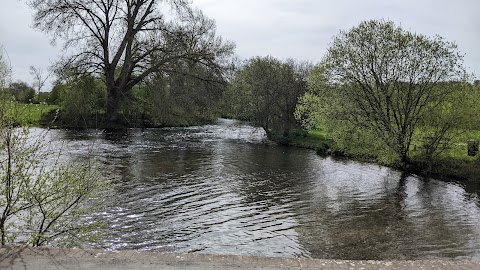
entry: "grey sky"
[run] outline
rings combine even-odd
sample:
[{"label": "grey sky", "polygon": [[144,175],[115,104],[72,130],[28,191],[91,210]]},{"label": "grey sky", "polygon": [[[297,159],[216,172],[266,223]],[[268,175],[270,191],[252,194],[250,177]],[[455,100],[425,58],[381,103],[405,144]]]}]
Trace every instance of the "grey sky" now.
[{"label": "grey sky", "polygon": [[[470,72],[480,77],[480,18],[480,1],[476,0],[330,0],[217,0],[193,0],[193,4],[203,10],[207,16],[216,20],[218,32],[223,37],[236,43],[237,47],[236,53],[242,58],[270,55],[282,59],[293,58],[318,62],[325,53],[333,36],[341,30],[347,30],[367,19],[382,19],[392,20],[407,30],[431,36],[437,34],[450,41],[455,41],[465,56],[465,65]],[[14,70],[14,78],[31,82],[31,77],[28,71],[29,66],[33,65],[45,69],[61,54],[61,47],[51,47],[48,37],[31,29],[31,12],[21,0],[4,0],[8,2],[0,10],[0,43],[8,53]]]}]

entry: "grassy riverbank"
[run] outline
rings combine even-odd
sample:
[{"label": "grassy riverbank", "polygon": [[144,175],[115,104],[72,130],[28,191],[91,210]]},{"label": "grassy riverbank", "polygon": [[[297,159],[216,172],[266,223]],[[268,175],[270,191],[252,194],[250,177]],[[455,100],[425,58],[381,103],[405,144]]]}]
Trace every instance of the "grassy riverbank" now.
[{"label": "grassy riverbank", "polygon": [[[438,156],[426,161],[421,155],[420,150],[412,151],[411,157],[411,161],[407,166],[407,170],[413,173],[428,177],[430,176],[447,179],[447,178],[461,180],[467,182],[480,184],[480,154],[474,157],[468,156],[467,151],[467,140],[474,139],[480,141],[480,131],[468,131],[459,136],[451,143],[450,147]],[[271,139],[281,144],[311,149],[322,155],[328,155],[375,163],[395,168],[401,168],[400,164],[393,162],[389,163],[374,156],[370,153],[366,153],[361,155],[347,152],[341,150],[336,146],[334,141],[330,138],[327,133],[321,130],[314,130],[307,132],[295,132],[287,136],[273,136]]]},{"label": "grassy riverbank", "polygon": [[26,104],[16,103],[16,116],[22,124],[29,126],[55,128],[105,128],[114,129],[137,128],[152,128],[175,127],[184,127],[198,125],[205,125],[214,123],[217,118],[200,118],[198,117],[180,118],[160,124],[156,123],[152,123],[149,119],[143,119],[139,117],[130,118],[122,116],[114,122],[110,122],[107,118],[104,113],[97,113],[87,116],[83,116],[77,115],[73,117],[56,105],[38,104]]},{"label": "grassy riverbank", "polygon": [[313,130],[308,132],[304,131],[300,131],[294,132],[286,136],[277,136],[273,135],[270,139],[280,144],[298,147],[310,149],[315,150],[319,152],[326,152],[330,150],[336,148],[333,140],[329,138],[325,132],[321,130]]}]

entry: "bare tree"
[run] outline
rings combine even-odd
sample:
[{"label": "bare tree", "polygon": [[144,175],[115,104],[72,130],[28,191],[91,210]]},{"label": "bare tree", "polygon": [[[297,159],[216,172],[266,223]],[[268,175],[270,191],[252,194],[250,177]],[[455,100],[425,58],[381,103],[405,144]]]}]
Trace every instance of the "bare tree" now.
[{"label": "bare tree", "polygon": [[0,46],[0,90],[7,87],[11,76],[12,70],[10,63],[6,54],[4,54],[4,50],[2,46]]},{"label": "bare tree", "polygon": [[39,67],[30,66],[30,73],[33,77],[33,87],[35,90],[37,94],[41,91],[49,77],[50,77],[51,73],[48,74],[44,76],[43,69]]},{"label": "bare tree", "polygon": [[153,73],[168,69],[171,64],[183,60],[196,61],[220,73],[222,72],[222,61],[233,52],[234,45],[227,43],[215,35],[215,23],[203,15],[201,11],[192,8],[187,0],[30,0],[29,4],[35,10],[34,26],[41,31],[51,34],[54,40],[58,38],[65,40],[65,51],[75,51],[63,60],[63,65],[78,72],[98,73],[104,76],[108,93],[107,104],[107,116],[111,122],[117,120],[118,108],[120,103],[133,87]]}]

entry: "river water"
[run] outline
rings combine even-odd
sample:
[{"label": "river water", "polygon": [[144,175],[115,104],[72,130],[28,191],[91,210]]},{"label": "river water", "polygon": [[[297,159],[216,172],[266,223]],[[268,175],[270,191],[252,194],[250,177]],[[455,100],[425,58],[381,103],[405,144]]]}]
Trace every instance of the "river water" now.
[{"label": "river water", "polygon": [[57,137],[67,142],[68,152],[77,159],[94,155],[104,166],[105,175],[112,183],[112,193],[104,199],[106,207],[92,216],[106,222],[105,236],[100,242],[90,246],[114,250],[125,249],[153,250],[171,252],[195,252],[215,254],[351,259],[428,259],[432,258],[480,260],[480,199],[477,191],[467,191],[460,184],[412,176],[381,166],[321,157],[309,150],[275,145],[268,142],[263,131],[242,122],[231,120],[220,120],[217,124],[200,127],[113,131],[87,130],[82,131],[64,130],[53,131]]}]

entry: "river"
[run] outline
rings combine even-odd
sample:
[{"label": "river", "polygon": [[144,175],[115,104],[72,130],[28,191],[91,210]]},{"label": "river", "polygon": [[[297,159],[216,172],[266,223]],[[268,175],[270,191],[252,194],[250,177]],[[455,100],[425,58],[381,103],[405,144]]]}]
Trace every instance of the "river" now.
[{"label": "river", "polygon": [[115,131],[95,130],[52,130],[56,138],[66,141],[67,151],[75,158],[94,156],[103,164],[105,175],[112,184],[111,194],[103,199],[107,207],[91,216],[106,221],[106,231],[100,242],[89,246],[113,250],[128,249],[242,255],[350,259],[453,259],[480,260],[480,200],[478,192],[467,192],[461,184],[408,175],[382,166],[322,157],[310,150],[280,146],[268,142],[263,131],[242,122],[222,119],[217,124],[197,127]]}]

